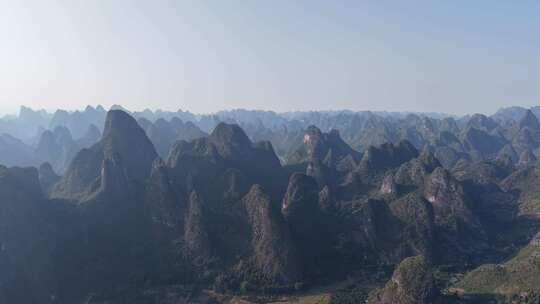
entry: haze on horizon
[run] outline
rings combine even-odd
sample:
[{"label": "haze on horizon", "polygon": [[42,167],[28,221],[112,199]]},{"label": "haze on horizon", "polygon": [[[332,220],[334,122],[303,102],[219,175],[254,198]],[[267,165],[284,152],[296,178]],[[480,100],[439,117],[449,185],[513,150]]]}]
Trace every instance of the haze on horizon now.
[{"label": "haze on horizon", "polygon": [[88,104],[108,106],[120,104],[131,110],[151,109],[184,110],[201,113],[234,108],[260,109],[279,111],[304,110],[370,110],[440,112],[459,114],[475,112],[492,113],[501,107],[515,105],[527,106],[540,105],[540,36],[539,1],[456,1],[450,2],[418,1],[413,5],[406,1],[252,1],[104,1],[17,1],[5,0],[0,5],[0,113],[15,113],[21,105],[52,110],[59,108],[82,109]]}]

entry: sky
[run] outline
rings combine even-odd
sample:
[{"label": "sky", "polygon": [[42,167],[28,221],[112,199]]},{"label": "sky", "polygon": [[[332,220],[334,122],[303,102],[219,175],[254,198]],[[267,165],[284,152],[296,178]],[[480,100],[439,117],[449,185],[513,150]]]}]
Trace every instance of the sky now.
[{"label": "sky", "polygon": [[540,1],[446,1],[438,0],[420,1],[276,0],[272,1],[138,0],[74,0],[64,1],[42,0],[0,0],[0,113],[15,113],[21,105],[49,109],[81,109],[88,105],[120,104],[131,110],[153,109],[184,110],[201,113],[237,108],[283,111],[302,110],[370,110],[440,112],[459,114],[475,112],[492,113],[501,107],[514,105],[527,106],[540,105]]}]

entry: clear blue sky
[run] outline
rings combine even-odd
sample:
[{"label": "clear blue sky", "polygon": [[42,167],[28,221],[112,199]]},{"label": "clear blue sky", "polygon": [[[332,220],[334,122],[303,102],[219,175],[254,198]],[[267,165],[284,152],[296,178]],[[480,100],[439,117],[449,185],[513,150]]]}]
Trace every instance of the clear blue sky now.
[{"label": "clear blue sky", "polygon": [[89,0],[50,1],[2,0],[0,4],[0,111],[14,111],[22,104],[38,108],[81,108],[88,104],[109,106],[118,103],[132,109],[154,108],[179,109],[203,112],[234,108],[267,109],[279,111],[333,109],[411,111],[436,111],[453,113],[478,112],[491,113],[503,105],[540,106],[540,1],[316,1],[223,1]]}]

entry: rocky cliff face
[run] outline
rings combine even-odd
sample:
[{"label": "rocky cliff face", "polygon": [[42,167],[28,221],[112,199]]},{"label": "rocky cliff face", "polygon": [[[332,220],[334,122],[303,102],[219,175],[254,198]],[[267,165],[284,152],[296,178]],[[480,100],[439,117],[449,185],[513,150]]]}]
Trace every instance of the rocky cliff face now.
[{"label": "rocky cliff face", "polygon": [[[182,232],[185,220],[185,216],[189,207],[187,194],[180,189],[175,188],[169,175],[169,169],[161,159],[157,159],[153,165],[151,174],[147,185],[145,201],[146,207],[154,223],[162,229],[178,234]],[[196,201],[196,193],[194,198]]]},{"label": "rocky cliff face", "polygon": [[208,232],[208,226],[205,206],[196,192],[192,192],[189,198],[189,210],[186,219],[184,231],[184,235],[185,249],[188,255],[195,259],[208,259],[211,255],[211,247]]},{"label": "rocky cliff face", "polygon": [[291,230],[292,237],[295,242],[303,252],[304,256],[317,255],[321,248],[319,241],[320,233],[324,233],[322,214],[319,205],[319,193],[316,181],[312,178],[303,174],[298,173],[292,175],[289,181],[289,185],[283,199],[281,211]]},{"label": "rocky cliff face", "polygon": [[261,273],[267,282],[278,282],[292,284],[301,280],[301,270],[298,252],[291,236],[289,229],[275,205],[272,204],[270,198],[261,186],[255,184],[246,196],[242,200],[246,210],[251,228],[251,243],[253,254],[255,268]]}]

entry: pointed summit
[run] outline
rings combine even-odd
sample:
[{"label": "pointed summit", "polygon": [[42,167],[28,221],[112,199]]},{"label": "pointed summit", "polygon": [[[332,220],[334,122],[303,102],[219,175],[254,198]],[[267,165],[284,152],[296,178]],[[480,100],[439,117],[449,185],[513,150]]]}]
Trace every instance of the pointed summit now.
[{"label": "pointed summit", "polygon": [[73,137],[71,132],[67,127],[63,126],[56,126],[53,132],[57,143],[58,143],[63,146],[73,143]]},{"label": "pointed summit", "polygon": [[50,163],[46,162],[39,167],[39,180],[42,187],[46,192],[49,192],[53,185],[60,180],[60,176],[57,175],[54,171]]},{"label": "pointed summit", "polygon": [[177,136],[176,140],[185,140],[189,141],[197,138],[206,137],[209,135],[207,133],[203,131],[193,123],[194,122],[189,121],[184,124],[180,124],[173,122],[174,118],[171,122],[171,123],[176,125]]},{"label": "pointed summit", "polygon": [[36,149],[36,154],[40,156],[42,160],[51,161],[58,154],[61,148],[57,143],[54,133],[49,130],[45,130],[41,135],[38,143]]},{"label": "pointed summit", "polygon": [[424,151],[416,158],[414,158],[407,162],[401,165],[397,170],[394,176],[394,180],[397,184],[402,185],[413,185],[418,187],[423,185],[426,176],[442,166],[438,159],[434,157],[432,153],[428,151]]},{"label": "pointed summit", "polygon": [[352,171],[356,167],[362,156],[360,152],[353,150],[340,136],[339,131],[334,129],[327,133],[323,133],[320,129],[312,125],[305,130],[303,138],[303,145],[288,157],[287,164],[307,164],[306,173],[315,178],[321,187],[329,183],[333,183],[337,180],[337,176],[339,176],[346,172]]},{"label": "pointed summit", "polygon": [[109,112],[111,111],[118,110],[123,111],[127,113],[130,112],[122,106],[117,104],[110,106]]},{"label": "pointed summit", "polygon": [[142,180],[148,177],[151,171],[152,164],[157,157],[157,154],[154,147],[146,135],[144,131],[138,124],[135,119],[125,112],[117,110],[113,110],[108,113],[102,138],[100,142],[105,157],[112,157],[114,153],[118,153],[124,162],[126,169],[129,178]]},{"label": "pointed summit", "polygon": [[140,128],[135,120],[129,114],[124,111],[120,110],[110,110],[107,114],[104,129],[102,138],[117,134],[125,134],[131,132],[136,132]]},{"label": "pointed summit", "polygon": [[520,119],[519,124],[519,128],[522,129],[526,127],[527,127],[533,130],[540,130],[540,123],[538,119],[530,109],[525,112],[524,116]]},{"label": "pointed summit", "polygon": [[498,125],[493,119],[482,114],[474,114],[470,119],[467,124],[467,128],[471,127],[482,130],[489,131],[495,129]]},{"label": "pointed summit", "polygon": [[231,124],[220,122],[214,129],[210,137],[213,141],[218,142],[229,142],[239,144],[247,144],[251,142],[243,130],[236,124]]},{"label": "pointed summit", "polygon": [[315,160],[321,161],[326,160],[327,165],[329,165],[333,162],[341,160],[344,158],[349,157],[356,161],[361,158],[361,154],[353,149],[342,139],[338,130],[334,129],[327,133],[320,132],[322,131],[314,126],[309,126],[305,131],[303,140],[305,152],[307,155],[308,160],[314,161]]},{"label": "pointed summit", "polygon": [[219,153],[225,158],[232,156],[237,153],[241,154],[251,147],[252,143],[251,141],[242,129],[238,125],[234,124],[228,124],[222,122],[217,125],[209,137],[210,141],[216,146]]},{"label": "pointed summit", "polygon": [[[101,174],[100,169],[102,165],[107,166],[115,164],[114,159],[122,158],[122,165],[125,170],[127,178],[131,180],[145,180],[151,173],[152,164],[157,157],[154,147],[144,132],[133,118],[125,112],[117,110],[113,110],[108,113],[103,134],[101,140],[90,148],[81,150],[74,158],[62,180],[56,187],[53,195],[57,197],[82,199],[94,182]],[[114,161],[112,163],[104,162],[106,159]]]},{"label": "pointed summit", "polygon": [[93,112],[97,110],[93,107],[94,106],[89,105],[88,104],[85,108],[84,112]]},{"label": "pointed summit", "polygon": [[90,124],[87,130],[81,139],[78,140],[79,145],[84,148],[92,146],[94,144],[99,141],[101,137],[101,133],[98,127],[93,124]]}]

